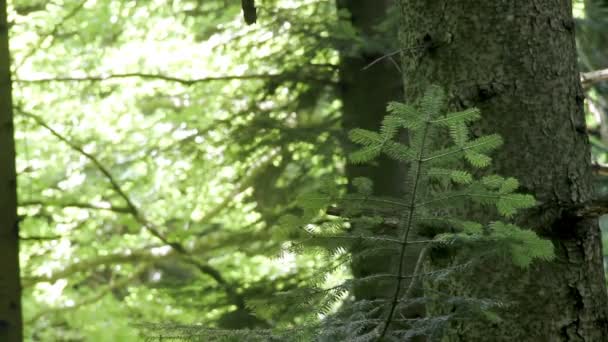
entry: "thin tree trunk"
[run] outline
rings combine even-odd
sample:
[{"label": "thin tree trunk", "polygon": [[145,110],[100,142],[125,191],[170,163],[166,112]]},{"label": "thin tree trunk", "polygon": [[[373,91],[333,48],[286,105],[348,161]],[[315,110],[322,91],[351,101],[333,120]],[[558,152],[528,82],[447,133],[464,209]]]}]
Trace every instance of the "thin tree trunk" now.
[{"label": "thin tree trunk", "polygon": [[22,341],[21,295],[18,240],[18,229],[15,160],[11,91],[10,62],[8,43],[9,39],[6,12],[6,0],[1,0],[0,5],[0,151],[0,266],[0,341],[13,342]]},{"label": "thin tree trunk", "polygon": [[532,193],[541,205],[518,218],[518,224],[531,228],[554,242],[557,258],[554,262],[535,263],[529,271],[523,271],[507,264],[487,263],[475,270],[474,276],[455,280],[449,285],[452,293],[479,297],[508,298],[513,303],[499,313],[503,321],[492,323],[480,320],[452,325],[448,331],[445,341],[608,341],[608,304],[602,260],[601,239],[597,218],[576,217],[569,214],[572,208],[589,202],[592,194],[589,144],[585,130],[583,107],[584,96],[578,76],[571,4],[569,0],[484,1],[462,0],[401,0],[401,47],[406,100],[410,102],[416,99],[429,84],[437,84],[447,88],[451,110],[474,106],[481,109],[485,121],[473,130],[476,134],[499,133],[505,140],[505,145],[494,158],[493,171],[520,179],[524,191]]},{"label": "thin tree trunk", "polygon": [[[385,38],[380,36],[376,26],[387,18],[387,13],[394,0],[337,0],[338,9],[346,9],[351,15],[351,23],[361,37],[368,42],[361,47],[360,53],[353,55],[351,51],[342,52],[340,64],[340,98],[342,102],[342,123],[345,133],[355,128],[378,130],[386,111],[386,106],[389,101],[401,100],[403,95],[400,72],[395,65],[397,58],[392,59],[383,57],[390,53],[391,47],[380,48],[371,46],[371,42]],[[379,159],[376,165],[356,165],[348,163],[345,170],[349,182],[358,177],[366,177],[373,181],[375,195],[398,196],[402,194],[406,170],[389,158],[384,157]],[[378,273],[387,273],[390,269],[390,263],[383,262],[387,255],[377,255],[353,262],[352,268],[355,278]],[[357,299],[371,299],[383,297],[389,286],[368,282],[363,286],[356,286],[353,293]],[[384,32],[394,39],[392,50],[397,49],[396,32]],[[344,148],[348,153],[355,148],[345,137]]]}]

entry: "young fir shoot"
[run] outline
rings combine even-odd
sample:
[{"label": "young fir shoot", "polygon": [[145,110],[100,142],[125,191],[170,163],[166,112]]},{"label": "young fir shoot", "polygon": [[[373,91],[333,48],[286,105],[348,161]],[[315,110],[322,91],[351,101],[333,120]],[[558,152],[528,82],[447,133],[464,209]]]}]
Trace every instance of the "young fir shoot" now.
[{"label": "young fir shoot", "polygon": [[[325,317],[320,325],[314,317],[300,325],[268,330],[224,331],[205,329],[185,335],[203,337],[209,341],[235,341],[244,339],[254,341],[404,341],[423,334],[431,341],[438,339],[448,322],[470,312],[483,314],[485,318],[496,319],[491,310],[496,304],[496,300],[445,295],[433,293],[415,299],[413,289],[422,278],[428,282],[445,280],[452,273],[465,271],[468,263],[424,273],[421,267],[432,248],[468,248],[469,255],[493,253],[506,256],[518,267],[527,268],[535,259],[550,260],[554,256],[552,242],[539,238],[534,232],[500,220],[512,218],[518,211],[535,206],[535,200],[531,195],[516,193],[519,183],[516,179],[493,175],[476,177],[472,171],[488,167],[492,160],[488,154],[502,145],[502,138],[495,134],[471,138],[468,125],[481,117],[478,109],[473,108],[458,112],[444,113],[445,95],[440,87],[430,86],[417,106],[392,102],[378,132],[355,128],[350,133],[350,139],[362,147],[349,156],[352,163],[371,163],[382,154],[408,165],[409,169],[404,195],[400,198],[373,196],[373,183],[364,177],[353,180],[355,192],[344,195],[329,183],[318,190],[301,196],[302,216],[289,215],[283,218],[281,225],[300,228],[295,232],[289,232],[289,238],[302,241],[293,245],[293,251],[300,253],[326,251],[331,257],[325,273],[316,274],[310,278],[311,286],[275,294],[276,306],[268,303],[247,303],[264,319],[271,320],[279,314],[286,315],[291,311],[316,310]],[[337,270],[348,261],[362,262],[384,253],[395,268],[392,272],[359,277],[334,286],[327,286],[326,275]],[[465,309],[448,315],[411,319],[398,314],[411,304],[433,305],[438,302]],[[388,284],[389,291],[383,299],[353,299],[351,295],[354,288],[374,283]],[[484,206],[484,222],[478,222],[459,216],[463,205]],[[406,250],[423,245],[412,274],[406,274]],[[398,138],[404,129],[408,132],[409,144],[403,144]],[[439,144],[448,134],[450,138],[449,144]],[[320,212],[329,213],[323,217],[324,222],[318,223]],[[341,302],[342,306],[336,313],[336,308]]]},{"label": "young fir shoot", "polygon": [[[341,324],[350,328],[342,329],[348,339],[366,341],[398,340],[419,335],[435,335],[442,325],[428,319],[411,324],[403,324],[396,314],[403,303],[415,301],[411,296],[415,283],[421,275],[421,266],[430,248],[445,246],[456,247],[467,245],[492,247],[493,252],[509,256],[513,263],[522,268],[528,267],[534,259],[549,260],[554,256],[551,242],[538,237],[534,232],[500,220],[483,223],[456,216],[462,205],[470,204],[496,208],[497,218],[510,219],[520,210],[535,206],[535,200],[531,195],[516,193],[519,184],[516,179],[493,175],[476,178],[471,171],[489,166],[492,160],[488,154],[500,147],[503,142],[498,134],[470,138],[468,125],[481,118],[479,109],[473,108],[451,113],[444,113],[445,95],[441,88],[432,85],[426,92],[417,106],[393,102],[388,104],[388,112],[378,132],[357,128],[350,132],[350,139],[362,147],[349,156],[352,163],[370,163],[382,154],[410,166],[403,198],[383,198],[373,196],[371,181],[362,178],[354,180],[353,184],[357,191],[337,201],[342,217],[350,219],[351,227],[348,232],[339,233],[342,221],[331,222],[310,233],[309,243],[335,250],[345,248],[353,252],[352,258],[365,259],[384,250],[392,251],[396,265],[394,273],[354,279],[347,283],[350,289],[359,282],[376,281],[382,278],[392,278],[393,289],[387,300],[377,300],[375,310],[383,311],[379,318],[371,319],[369,315],[362,315],[359,327],[351,321],[327,325],[338,330]],[[421,252],[413,275],[405,273],[406,250],[421,243],[428,245]],[[308,208],[318,208],[328,203],[328,193],[317,193],[304,198]],[[411,239],[420,235],[431,226],[443,228],[425,241]],[[389,234],[377,234],[378,226],[392,226],[396,232]],[[409,144],[403,144],[398,138],[402,130],[408,130]],[[442,146],[437,142],[447,135],[451,138],[450,145]],[[487,303],[480,299],[477,304],[487,308]],[[444,316],[437,320],[445,324]],[[362,307],[370,303],[358,303]],[[376,326],[370,329],[372,322]]]}]

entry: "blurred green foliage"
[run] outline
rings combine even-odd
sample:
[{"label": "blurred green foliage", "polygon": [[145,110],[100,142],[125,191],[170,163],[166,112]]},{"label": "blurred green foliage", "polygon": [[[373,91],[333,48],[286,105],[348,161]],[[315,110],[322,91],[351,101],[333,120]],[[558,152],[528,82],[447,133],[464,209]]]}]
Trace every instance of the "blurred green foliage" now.
[{"label": "blurred green foliage", "polygon": [[[264,317],[252,317],[246,306],[280,291],[297,288],[332,265],[322,255],[290,253],[287,234],[278,218],[302,214],[297,204],[298,193],[324,188],[323,178],[330,174],[342,187],[344,159],[340,152],[340,104],[337,91],[339,54],[352,55],[391,44],[361,38],[348,22],[348,13],[338,10],[331,0],[256,0],[258,23],[252,26],[244,25],[239,1],[213,0],[15,0],[9,3],[18,159],[20,213],[24,218],[21,227],[21,254],[26,337],[33,341],[132,341],[137,339],[136,323],[202,324],[213,327],[235,327],[231,317],[250,317],[238,320],[242,327],[290,327],[307,317],[305,310],[286,306]],[[606,10],[605,0],[575,1],[582,69],[608,67],[606,39],[593,38],[594,32],[608,32],[605,16],[589,16],[591,5]],[[601,121],[607,115],[588,106],[595,159],[604,163],[608,144],[601,141]],[[607,101],[599,86],[590,91],[590,99]],[[600,57],[584,55],[593,49]],[[385,29],[396,23],[388,18]]]},{"label": "blurred green foliage", "polygon": [[356,35],[331,1],[257,1],[259,17],[257,25],[244,26],[239,3],[220,0],[144,1],[80,0],[53,1],[17,1],[10,4],[18,153],[20,212],[24,217],[21,233],[26,334],[30,340],[131,341],[139,332],[130,324],[150,322],[220,326],[290,326],[303,312],[289,308],[271,318],[230,321],[239,312],[249,312],[246,304],[281,290],[297,287],[326,263],[316,256],[295,256],[286,251],[284,231],[277,226],[278,218],[296,210],[296,197],[302,190],[321,186],[319,179],[325,175],[340,175],[343,162],[339,152],[340,106],[336,98],[338,47],[351,47]]}]

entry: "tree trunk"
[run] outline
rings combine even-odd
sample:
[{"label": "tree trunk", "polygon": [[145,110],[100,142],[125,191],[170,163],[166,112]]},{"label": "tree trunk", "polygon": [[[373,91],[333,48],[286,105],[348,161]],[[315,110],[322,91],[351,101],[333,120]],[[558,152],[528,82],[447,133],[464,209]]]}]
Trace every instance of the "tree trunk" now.
[{"label": "tree trunk", "polygon": [[22,340],[22,325],[20,297],[21,290],[20,281],[18,238],[18,226],[16,192],[16,177],[11,90],[10,63],[8,43],[9,39],[6,12],[6,1],[0,1],[0,136],[0,258],[1,262],[0,281],[0,341],[15,342]]},{"label": "tree trunk", "polygon": [[[386,112],[386,106],[389,101],[402,100],[403,92],[400,72],[396,66],[397,58],[384,58],[397,48],[397,32],[379,32],[376,27],[387,19],[388,11],[393,5],[393,0],[337,0],[338,8],[347,10],[351,15],[351,24],[365,42],[358,53],[353,55],[352,52],[342,52],[340,64],[340,98],[342,102],[342,123],[345,133],[355,128],[363,128],[377,131]],[[358,165],[348,163],[345,170],[349,182],[358,177],[365,177],[371,179],[374,185],[374,194],[381,196],[400,196],[403,192],[403,186],[407,170],[396,162],[386,157],[380,157],[375,165],[366,164]],[[374,255],[361,260],[355,260],[352,265],[353,275],[357,278],[390,271],[391,263],[386,262],[387,255]],[[354,295],[358,300],[384,297],[391,285],[366,282],[365,286],[359,285],[354,288]],[[344,137],[343,144],[346,153],[357,148]],[[384,45],[381,41],[389,42]]]},{"label": "tree trunk", "polygon": [[553,262],[537,262],[527,272],[506,264],[484,263],[471,278],[456,280],[451,284],[452,293],[479,297],[508,298],[513,304],[498,312],[503,321],[496,323],[474,321],[451,325],[445,341],[608,341],[608,306],[602,262],[601,239],[597,218],[571,216],[572,208],[589,203],[592,193],[589,143],[586,135],[583,108],[584,95],[578,77],[571,2],[567,0],[504,1],[440,0],[401,0],[401,45],[405,95],[408,102],[415,101],[429,84],[438,84],[447,90],[451,110],[472,107],[479,107],[485,120],[473,130],[477,134],[500,133],[506,144],[494,157],[493,172],[519,178],[523,189],[536,197],[541,206],[518,218],[518,224],[534,229],[541,235],[553,241],[557,257]]}]

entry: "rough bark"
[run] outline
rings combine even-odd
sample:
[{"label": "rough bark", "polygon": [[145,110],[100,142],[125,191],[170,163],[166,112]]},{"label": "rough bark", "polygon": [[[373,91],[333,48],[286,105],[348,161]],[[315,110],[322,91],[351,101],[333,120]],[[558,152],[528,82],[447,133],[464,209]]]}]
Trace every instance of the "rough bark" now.
[{"label": "rough bark", "polygon": [[524,214],[518,221],[553,241],[557,256],[554,262],[536,263],[529,271],[523,271],[507,264],[487,263],[476,269],[473,277],[455,279],[451,285],[453,293],[483,297],[508,298],[513,304],[499,312],[503,321],[499,323],[476,321],[451,325],[445,341],[608,341],[608,305],[602,261],[601,240],[597,219],[568,217],[569,208],[589,202],[592,192],[589,142],[586,135],[583,108],[584,95],[579,82],[574,37],[574,25],[570,0],[499,1],[447,0],[401,0],[401,46],[405,95],[408,102],[416,99],[429,84],[437,84],[447,88],[451,110],[474,106],[481,109],[485,121],[475,129],[476,134],[498,132],[505,140],[505,145],[494,158],[494,172],[520,179],[524,191],[532,193],[541,204],[538,208]]},{"label": "rough bark", "polygon": [[8,44],[9,39],[6,12],[6,1],[0,1],[0,261],[0,310],[0,341],[15,342],[22,340],[22,324],[20,299],[21,295],[18,244],[18,224],[16,196],[16,180],[14,142],[11,91],[10,62]]}]

